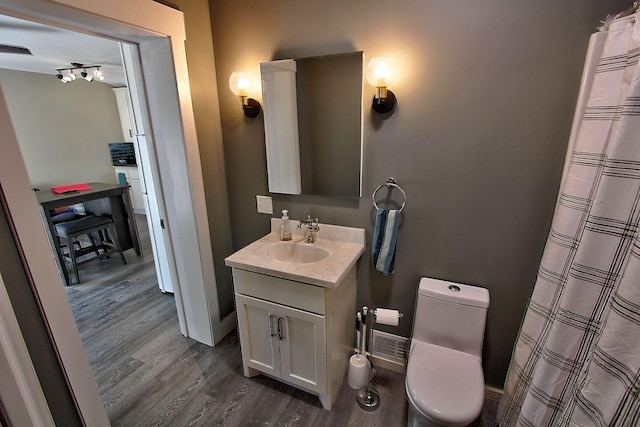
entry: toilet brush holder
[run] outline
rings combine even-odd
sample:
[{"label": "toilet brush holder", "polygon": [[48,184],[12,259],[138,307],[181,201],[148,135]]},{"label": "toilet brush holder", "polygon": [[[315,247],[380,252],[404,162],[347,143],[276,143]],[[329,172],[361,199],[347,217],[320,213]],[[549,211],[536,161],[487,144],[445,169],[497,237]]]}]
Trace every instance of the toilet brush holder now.
[{"label": "toilet brush holder", "polygon": [[378,393],[375,389],[368,385],[367,387],[364,387],[358,390],[356,397],[357,402],[362,409],[369,412],[374,411],[377,409],[380,403],[380,397]]}]

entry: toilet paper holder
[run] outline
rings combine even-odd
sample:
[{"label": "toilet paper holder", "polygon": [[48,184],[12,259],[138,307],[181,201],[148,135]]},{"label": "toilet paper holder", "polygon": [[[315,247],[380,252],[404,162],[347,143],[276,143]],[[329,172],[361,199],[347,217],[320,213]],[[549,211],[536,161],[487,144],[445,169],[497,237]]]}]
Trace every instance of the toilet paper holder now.
[{"label": "toilet paper holder", "polygon": [[375,317],[375,323],[383,325],[398,326],[399,320],[403,317],[403,313],[393,309],[385,309],[380,308],[374,309],[372,311]]},{"label": "toilet paper holder", "polygon": [[[365,305],[362,309],[362,316],[358,311],[357,322],[357,326],[358,336],[356,348],[356,352],[367,356],[371,355],[368,350],[368,344],[371,339],[371,335],[373,328],[373,324],[377,324],[393,326],[398,326],[399,320],[405,315],[397,310],[378,308],[369,310]],[[371,315],[367,316],[367,313],[371,313],[375,318],[374,320]]]},{"label": "toilet paper holder", "polygon": [[[352,365],[352,361],[354,357],[360,357],[360,351],[367,361],[367,367],[372,366],[369,357],[371,354],[367,349],[368,335],[373,330],[372,323],[398,326],[399,320],[404,315],[397,310],[378,308],[370,310],[364,305],[361,313],[357,312],[358,326],[358,331],[360,334],[360,327],[362,327],[361,335],[358,341],[356,354],[350,360],[349,384],[352,388],[356,388],[360,384],[366,383],[365,387],[360,387],[356,396],[356,401],[361,408],[366,411],[375,411],[378,407],[380,403],[380,396],[373,386],[372,388],[370,377],[365,381],[361,378],[365,370],[359,369]],[[372,313],[375,319],[370,316],[366,316],[368,312]],[[367,375],[370,369],[366,369]]]}]

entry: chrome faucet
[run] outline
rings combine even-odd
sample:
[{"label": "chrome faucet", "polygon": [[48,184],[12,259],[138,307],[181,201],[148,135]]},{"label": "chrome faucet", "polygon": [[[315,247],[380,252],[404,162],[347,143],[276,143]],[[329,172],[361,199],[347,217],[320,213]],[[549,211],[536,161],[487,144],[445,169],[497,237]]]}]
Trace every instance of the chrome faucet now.
[{"label": "chrome faucet", "polygon": [[319,231],[318,218],[312,219],[310,215],[308,215],[306,221],[300,221],[296,228],[301,229],[304,223],[306,229],[305,242],[308,243],[312,243],[315,241],[315,237],[313,233]]}]

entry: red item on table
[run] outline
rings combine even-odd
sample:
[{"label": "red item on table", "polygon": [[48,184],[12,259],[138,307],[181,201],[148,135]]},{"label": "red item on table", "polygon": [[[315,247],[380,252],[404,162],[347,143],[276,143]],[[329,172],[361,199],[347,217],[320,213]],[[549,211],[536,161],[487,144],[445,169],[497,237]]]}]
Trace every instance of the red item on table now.
[{"label": "red item on table", "polygon": [[72,185],[67,185],[52,187],[51,190],[54,193],[59,194],[63,194],[81,191],[85,190],[89,190],[92,188],[87,184],[70,184]]}]

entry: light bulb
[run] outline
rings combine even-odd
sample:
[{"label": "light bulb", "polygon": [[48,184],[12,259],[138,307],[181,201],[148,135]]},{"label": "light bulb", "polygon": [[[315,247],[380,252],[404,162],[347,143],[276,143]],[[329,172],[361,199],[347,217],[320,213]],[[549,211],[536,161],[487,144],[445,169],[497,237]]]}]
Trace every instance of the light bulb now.
[{"label": "light bulb", "polygon": [[388,86],[394,82],[396,69],[394,60],[390,57],[377,57],[371,59],[367,66],[367,79],[370,84],[376,88],[375,94],[373,100],[372,109],[379,113],[389,113],[394,110],[396,103],[395,94],[390,90],[388,90]]},{"label": "light bulb", "polygon": [[247,97],[249,90],[251,87],[251,75],[247,72],[241,71],[243,72],[236,72],[232,73],[229,79],[229,85],[231,90],[236,96],[243,97]]},{"label": "light bulb", "polygon": [[393,59],[389,57],[376,57],[370,61],[367,67],[367,81],[373,86],[377,88],[386,88],[392,82],[395,75],[395,68]]},{"label": "light bulb", "polygon": [[104,74],[103,74],[99,68],[94,72],[94,78],[99,79],[97,80],[103,81],[105,78]]}]

